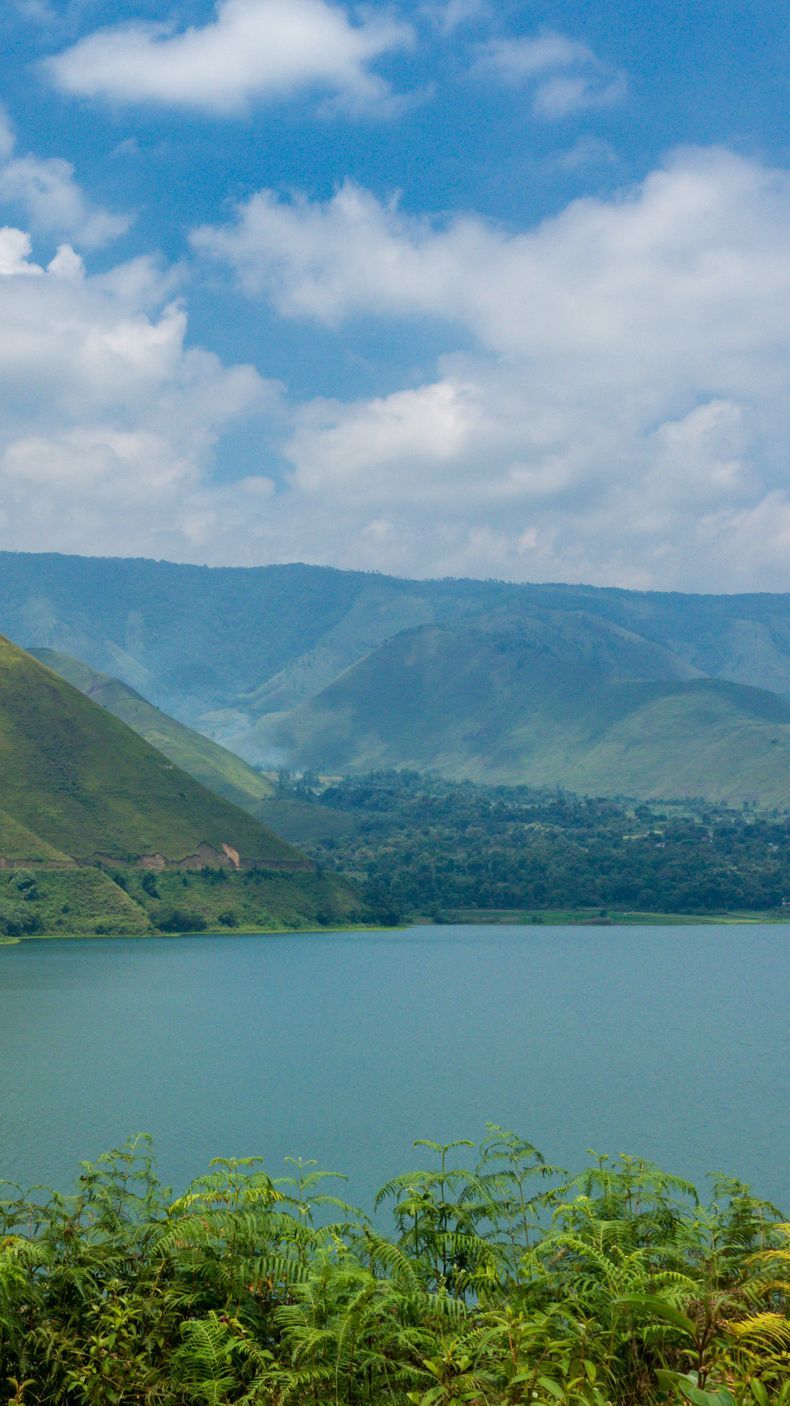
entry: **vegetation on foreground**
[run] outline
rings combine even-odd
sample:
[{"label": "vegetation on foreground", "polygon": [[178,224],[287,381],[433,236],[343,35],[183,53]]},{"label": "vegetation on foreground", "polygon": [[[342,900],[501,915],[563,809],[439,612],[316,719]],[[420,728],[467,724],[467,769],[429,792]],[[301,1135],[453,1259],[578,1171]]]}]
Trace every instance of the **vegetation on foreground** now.
[{"label": "vegetation on foreground", "polygon": [[[790,1401],[789,1232],[778,1211],[735,1180],[718,1178],[707,1206],[689,1184],[637,1159],[601,1159],[571,1179],[518,1137],[492,1125],[482,1145],[415,1143],[429,1166],[397,1176],[380,1191],[373,1221],[332,1193],[335,1175],[292,1160],[287,1177],[272,1180],[257,1159],[218,1160],[175,1201],[156,1179],[147,1139],[141,1138],[83,1168],[75,1196],[37,1190],[32,1199],[5,1183],[0,1204],[0,1377],[14,1406],[99,1406],[164,1405],[379,1406],[509,1405],[646,1406],[663,1402],[715,1406],[785,1406]],[[393,1232],[382,1231],[384,1211],[391,1213]]]}]

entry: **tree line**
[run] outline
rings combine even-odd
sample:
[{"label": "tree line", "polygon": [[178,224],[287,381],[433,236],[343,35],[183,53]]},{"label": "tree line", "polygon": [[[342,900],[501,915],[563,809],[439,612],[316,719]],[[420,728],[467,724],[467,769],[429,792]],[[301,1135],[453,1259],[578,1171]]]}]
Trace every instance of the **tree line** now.
[{"label": "tree line", "polygon": [[700,801],[652,802],[589,798],[555,790],[455,783],[415,773],[387,771],[325,783],[315,776],[280,779],[280,794],[292,794],[352,818],[347,833],[303,843],[321,864],[354,875],[363,885],[369,906],[391,920],[417,913],[436,916],[457,909],[580,909],[707,914],[738,911],[777,912],[790,905],[790,811],[769,813]]}]

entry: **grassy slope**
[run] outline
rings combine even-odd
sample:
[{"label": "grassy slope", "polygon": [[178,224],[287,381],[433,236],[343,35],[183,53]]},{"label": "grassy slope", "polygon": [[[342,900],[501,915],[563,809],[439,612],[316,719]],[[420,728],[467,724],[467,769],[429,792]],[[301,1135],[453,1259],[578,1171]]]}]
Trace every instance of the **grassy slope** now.
[{"label": "grassy slope", "polygon": [[358,920],[358,902],[348,884],[337,875],[284,874],[262,871],[245,874],[179,873],[171,871],[156,875],[152,893],[143,888],[144,873],[134,869],[118,869],[108,873],[92,867],[63,871],[36,871],[32,900],[20,888],[32,875],[23,871],[0,872],[0,943],[7,919],[36,918],[36,936],[150,935],[156,933],[158,922],[174,910],[200,915],[208,932],[301,929]]},{"label": "grassy slope", "polygon": [[429,628],[411,631],[390,642],[350,670],[315,699],[274,722],[258,724],[256,744],[288,751],[299,765],[360,771],[397,765],[489,782],[559,784],[579,791],[654,796],[702,795],[734,801],[752,799],[764,804],[786,804],[790,762],[790,704],[768,692],[711,680],[680,682],[625,682],[610,678],[586,666],[531,647],[530,643],[491,631]]},{"label": "grassy slope", "polygon": [[153,932],[153,928],[144,909],[108,875],[95,867],[76,868],[70,871],[36,871],[34,897],[31,901],[19,892],[19,882],[26,877],[21,871],[0,873],[0,931],[4,929],[6,919],[19,914],[36,918],[39,932],[63,936],[108,933],[115,935],[134,935]]},{"label": "grassy slope", "polygon": [[47,649],[30,651],[40,662],[53,670],[92,700],[117,717],[205,787],[235,804],[254,813],[259,805],[270,797],[273,789],[270,782],[232,752],[184,725],[154,706],[128,685],[96,670],[71,656]]},{"label": "grassy slope", "polygon": [[350,886],[338,875],[262,873],[217,875],[201,873],[180,874],[171,870],[156,876],[155,897],[143,890],[140,870],[125,875],[129,896],[143,907],[154,926],[163,911],[175,909],[196,910],[205,918],[209,929],[218,932],[235,930],[219,919],[232,913],[240,930],[310,927],[330,922],[335,926],[358,919],[359,902]]},{"label": "grassy slope", "polygon": [[0,809],[0,855],[41,863],[48,862],[65,863],[69,864],[73,862],[70,856],[45,841],[4,811]]},{"label": "grassy slope", "polygon": [[114,717],[6,640],[0,640],[0,807],[18,823],[55,848],[81,859],[101,852],[129,858],[156,851],[176,860],[194,852],[201,843],[230,844],[246,857],[265,860],[297,857],[292,849],[249,816],[199,785]]}]

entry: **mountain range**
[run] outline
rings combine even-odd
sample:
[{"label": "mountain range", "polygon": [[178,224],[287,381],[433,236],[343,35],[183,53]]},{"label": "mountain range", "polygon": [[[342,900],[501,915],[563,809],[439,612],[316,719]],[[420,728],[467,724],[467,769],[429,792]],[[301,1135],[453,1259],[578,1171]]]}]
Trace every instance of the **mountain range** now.
[{"label": "mountain range", "polygon": [[298,757],[304,767],[350,774],[402,766],[451,778],[501,784],[557,785],[586,794],[668,798],[705,796],[712,800],[750,800],[777,807],[788,803],[790,770],[790,701],[768,691],[705,677],[681,681],[623,679],[537,648],[512,632],[454,627],[423,626],[399,635],[362,660],[314,698],[283,716],[260,720],[253,735],[256,749]]},{"label": "mountain range", "polygon": [[[0,627],[27,647],[74,656],[95,675],[73,680],[113,709],[138,714],[139,730],[164,747],[160,710],[172,716],[168,746],[176,747],[179,722],[222,744],[254,766],[357,770],[380,766],[410,766],[480,781],[528,781],[601,794],[692,795],[778,806],[787,801],[790,724],[790,595],[697,596],[566,585],[522,585],[492,581],[415,581],[299,564],[250,568],[209,568],[160,562],[0,553]],[[236,801],[253,783],[250,771],[231,774],[226,760],[206,751],[200,764],[221,772]],[[197,775],[194,743],[180,735]]]}]

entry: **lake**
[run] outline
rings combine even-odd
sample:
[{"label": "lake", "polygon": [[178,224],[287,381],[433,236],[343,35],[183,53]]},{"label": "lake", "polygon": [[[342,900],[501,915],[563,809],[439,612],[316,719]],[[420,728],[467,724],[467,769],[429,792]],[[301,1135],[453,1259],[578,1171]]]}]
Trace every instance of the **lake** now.
[{"label": "lake", "polygon": [[679,927],[423,927],[394,932],[28,942],[0,949],[0,1176],[70,1187],[80,1158],[91,1158],[140,1129],[154,1134],[162,1176],[180,1188],[215,1155],[263,1155],[275,1175],[286,1153],[310,1157],[352,1176],[345,1195],[368,1205],[373,1190],[393,1173],[420,1163],[413,1138],[479,1137],[490,1120],[527,1136],[552,1160],[578,1170],[588,1149],[639,1154],[695,1180],[712,1168],[737,1174],[790,1210],[790,1100],[788,1086],[789,929],[779,925]]}]

